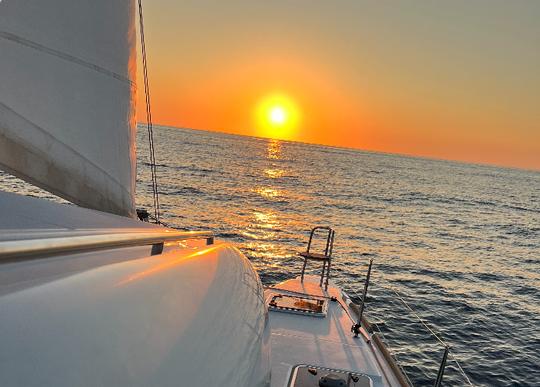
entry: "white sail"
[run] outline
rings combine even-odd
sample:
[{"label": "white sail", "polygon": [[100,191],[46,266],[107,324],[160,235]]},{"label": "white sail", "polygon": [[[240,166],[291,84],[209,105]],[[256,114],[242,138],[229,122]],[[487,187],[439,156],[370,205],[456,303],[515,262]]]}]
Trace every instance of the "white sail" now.
[{"label": "white sail", "polygon": [[38,186],[81,206],[126,216],[134,216],[135,162],[135,125],[134,106],[136,57],[135,50],[134,0],[47,0],[0,0],[0,167]]}]

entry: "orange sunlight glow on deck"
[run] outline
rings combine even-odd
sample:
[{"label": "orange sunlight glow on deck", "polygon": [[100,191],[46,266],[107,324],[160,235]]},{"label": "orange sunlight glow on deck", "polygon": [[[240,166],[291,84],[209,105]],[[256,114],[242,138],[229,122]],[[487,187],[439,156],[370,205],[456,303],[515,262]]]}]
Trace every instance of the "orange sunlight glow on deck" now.
[{"label": "orange sunlight glow on deck", "polygon": [[282,93],[274,93],[263,98],[256,107],[254,120],[257,133],[261,136],[278,139],[291,139],[295,131],[298,127],[300,119],[300,112],[295,102],[289,97]]}]

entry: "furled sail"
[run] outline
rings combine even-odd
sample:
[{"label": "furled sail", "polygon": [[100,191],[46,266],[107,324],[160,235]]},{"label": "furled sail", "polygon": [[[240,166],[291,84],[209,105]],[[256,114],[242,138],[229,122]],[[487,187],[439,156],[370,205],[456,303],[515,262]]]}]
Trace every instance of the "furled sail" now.
[{"label": "furled sail", "polygon": [[0,4],[0,168],[81,206],[126,216],[134,216],[135,166],[135,40],[135,9],[133,0],[47,0],[2,0]]}]

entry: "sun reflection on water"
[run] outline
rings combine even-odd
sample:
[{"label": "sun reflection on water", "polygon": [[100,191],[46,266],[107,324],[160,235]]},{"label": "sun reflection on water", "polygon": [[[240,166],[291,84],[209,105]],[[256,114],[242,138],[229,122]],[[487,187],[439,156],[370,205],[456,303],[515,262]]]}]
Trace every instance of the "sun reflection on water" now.
[{"label": "sun reflection on water", "polygon": [[267,154],[267,158],[270,159],[277,159],[277,160],[281,159],[282,143],[280,140],[275,139],[271,139],[268,143]]},{"label": "sun reflection on water", "polygon": [[[266,166],[263,170],[264,175],[272,179],[277,179],[283,176],[286,172],[281,168],[279,168],[278,163],[273,160],[282,160],[282,141],[275,139],[269,139],[267,145],[266,152],[266,156],[267,160],[271,160],[270,165]],[[281,190],[276,187],[272,186],[264,186],[260,187],[256,187],[253,191],[265,198],[269,198],[270,199],[282,196]]]},{"label": "sun reflection on water", "polygon": [[253,214],[255,219],[258,223],[258,225],[262,228],[268,229],[272,229],[278,226],[279,226],[279,222],[277,220],[276,214],[273,212],[262,212],[254,211]]},{"label": "sun reflection on water", "polygon": [[[283,264],[282,260],[290,256],[290,252],[278,243],[275,243],[283,237],[284,227],[279,211],[273,209],[257,207],[252,210],[248,228],[245,232],[249,233],[254,241],[245,243],[244,248],[251,251],[251,257],[258,262],[259,267],[265,267],[269,268],[276,265],[279,266]],[[289,195],[289,192],[280,184],[279,179],[285,175],[286,171],[283,167],[282,141],[275,139],[270,139],[267,143],[265,155],[266,162],[262,169],[263,176],[270,179],[262,185],[255,187],[251,190],[266,199],[273,200],[280,200]]]},{"label": "sun reflection on water", "polygon": [[284,176],[285,171],[281,169],[265,169],[264,172],[266,176],[270,178],[275,179],[282,177]]},{"label": "sun reflection on water", "polygon": [[253,190],[257,193],[263,197],[268,198],[275,198],[282,195],[280,195],[280,191],[270,187],[260,187]]}]

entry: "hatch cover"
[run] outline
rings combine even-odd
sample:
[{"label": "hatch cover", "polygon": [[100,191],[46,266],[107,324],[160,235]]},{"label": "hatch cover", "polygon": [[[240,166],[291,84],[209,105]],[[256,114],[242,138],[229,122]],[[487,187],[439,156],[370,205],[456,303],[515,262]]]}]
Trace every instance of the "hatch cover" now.
[{"label": "hatch cover", "polygon": [[293,368],[288,386],[289,387],[373,387],[373,380],[368,375],[361,373],[344,370],[321,367],[317,366],[302,365],[298,365]]},{"label": "hatch cover", "polygon": [[328,300],[321,298],[297,296],[281,294],[277,294],[272,296],[268,304],[269,310],[297,314],[307,315],[321,317],[326,317],[328,306]]}]

